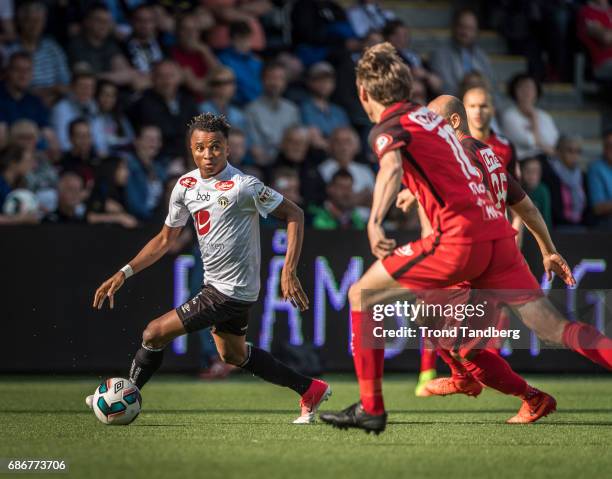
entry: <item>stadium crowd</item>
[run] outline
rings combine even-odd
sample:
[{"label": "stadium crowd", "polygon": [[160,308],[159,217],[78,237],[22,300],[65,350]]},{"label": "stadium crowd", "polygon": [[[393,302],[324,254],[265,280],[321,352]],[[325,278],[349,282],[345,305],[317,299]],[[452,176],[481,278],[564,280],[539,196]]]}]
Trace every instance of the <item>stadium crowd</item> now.
[{"label": "stadium crowd", "polygon": [[[563,49],[573,34],[590,58],[594,80],[608,86],[612,80],[612,7],[607,0],[548,2],[500,1],[486,14],[493,20],[501,13],[526,25],[549,23],[544,30],[553,37],[529,41],[528,34],[503,22],[497,29],[507,39],[510,50],[527,56],[529,71],[514,77],[503,93],[487,54],[479,45],[479,15],[468,9],[457,10],[453,16],[450,41],[429,53],[412,49],[410,27],[376,0],[359,0],[345,8],[331,0],[197,0],[15,1],[0,1],[0,55],[4,72],[0,88],[0,224],[55,223],[114,223],[130,229],[144,222],[161,222],[167,209],[168,196],[178,177],[194,167],[185,146],[187,123],[196,114],[208,111],[225,114],[233,128],[229,137],[232,164],[260,178],[305,209],[312,228],[365,228],[377,168],[368,145],[369,122],[357,98],[354,67],[363,48],[382,41],[391,42],[411,69],[415,79],[413,101],[424,104],[442,92],[462,97],[472,87],[486,88],[498,109],[492,128],[512,142],[520,168],[517,174],[551,226],[574,229],[593,228],[612,229],[612,129],[602,134],[603,156],[583,169],[580,138],[559,130],[550,114],[538,106],[542,80],[570,80]],[[389,215],[389,228],[418,228],[416,216],[404,217],[396,210]],[[570,17],[559,23],[559,11]],[[556,4],[555,16],[546,14]]]}]

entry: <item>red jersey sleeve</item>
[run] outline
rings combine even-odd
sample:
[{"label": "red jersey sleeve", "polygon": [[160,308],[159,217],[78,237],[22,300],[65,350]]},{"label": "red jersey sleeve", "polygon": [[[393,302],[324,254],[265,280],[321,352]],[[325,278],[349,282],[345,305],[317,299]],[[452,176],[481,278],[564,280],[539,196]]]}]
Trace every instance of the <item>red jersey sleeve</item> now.
[{"label": "red jersey sleeve", "polygon": [[369,137],[369,144],[379,160],[388,152],[408,145],[411,140],[410,132],[405,129],[401,124],[398,117],[394,116],[376,125],[371,131]]}]

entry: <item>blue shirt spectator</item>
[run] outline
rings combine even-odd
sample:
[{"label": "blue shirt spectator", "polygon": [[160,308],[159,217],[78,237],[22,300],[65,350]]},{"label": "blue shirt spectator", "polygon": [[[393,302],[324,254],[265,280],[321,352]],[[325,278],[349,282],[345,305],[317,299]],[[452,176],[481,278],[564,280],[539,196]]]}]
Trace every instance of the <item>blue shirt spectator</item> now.
[{"label": "blue shirt spectator", "polygon": [[587,177],[589,194],[594,215],[598,218],[600,227],[607,229],[612,229],[612,130],[604,135],[604,157],[592,163],[589,167]]},{"label": "blue shirt spectator", "polygon": [[302,104],[301,109],[302,121],[305,126],[316,126],[326,138],[337,128],[347,126],[350,124],[348,117],[343,109],[335,104],[331,103],[324,107],[317,105],[313,99],[311,97]]},{"label": "blue shirt spectator", "polygon": [[49,124],[49,114],[47,109],[39,98],[28,92],[32,78],[32,61],[30,55],[24,52],[20,52],[12,55],[9,61],[6,72],[6,79],[0,86],[0,124],[5,124],[9,126],[16,121],[20,119],[28,119],[36,123],[41,128],[46,128]]},{"label": "blue shirt spectator", "polygon": [[162,146],[162,135],[159,127],[152,125],[144,125],[134,142],[134,148],[121,155],[127,162],[129,173],[129,178],[125,187],[125,201],[128,213],[142,220],[150,219],[153,215],[163,196],[166,177],[166,169],[164,163],[158,160],[158,156]]},{"label": "blue shirt spectator", "polygon": [[263,65],[261,60],[253,54],[251,49],[252,37],[251,27],[245,22],[235,22],[230,25],[230,35],[232,46],[218,54],[218,57],[221,63],[232,69],[237,80],[237,87],[234,102],[238,105],[243,106],[259,97],[262,92],[261,74]]}]

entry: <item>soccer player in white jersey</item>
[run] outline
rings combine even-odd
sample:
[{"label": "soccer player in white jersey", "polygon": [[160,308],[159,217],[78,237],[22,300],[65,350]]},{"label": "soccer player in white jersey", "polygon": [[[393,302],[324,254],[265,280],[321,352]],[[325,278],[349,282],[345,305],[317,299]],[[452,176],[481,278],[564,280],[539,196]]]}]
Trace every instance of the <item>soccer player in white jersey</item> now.
[{"label": "soccer player in white jersey", "polygon": [[[308,299],[296,274],[303,239],[304,215],[299,207],[254,177],[243,173],[228,163],[228,134],[230,126],[224,117],[206,113],[194,118],[189,126],[189,147],[197,168],[182,176],[177,182],[171,195],[168,215],[161,231],[130,262],[101,285],[96,292],[92,306],[101,309],[107,297],[112,309],[115,294],[127,278],[150,266],[162,257],[187,223],[189,216],[193,217],[204,266],[204,284],[200,293],[179,307],[149,322],[143,333],[142,345],[135,355],[130,371],[130,380],[141,389],[161,365],[165,346],[178,336],[211,327],[218,353],[223,361],[242,368],[269,382],[293,389],[301,396],[301,415],[293,423],[302,424],[314,422],[316,409],[332,393],[327,383],[304,376],[281,363],[266,351],[247,344],[245,340],[249,310],[258,297],[260,286],[260,252],[259,215],[265,217],[269,214],[287,222],[287,251],[281,277],[282,296],[302,311],[308,309]],[[86,401],[90,406],[91,400],[89,396]]]}]

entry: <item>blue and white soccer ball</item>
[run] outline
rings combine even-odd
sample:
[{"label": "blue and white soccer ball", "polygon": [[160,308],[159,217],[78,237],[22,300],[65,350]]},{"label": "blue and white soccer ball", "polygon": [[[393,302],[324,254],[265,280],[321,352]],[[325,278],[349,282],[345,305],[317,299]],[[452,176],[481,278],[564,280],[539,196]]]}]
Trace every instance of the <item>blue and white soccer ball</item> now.
[{"label": "blue and white soccer ball", "polygon": [[15,189],[8,194],[3,205],[3,213],[9,215],[15,215],[32,213],[36,213],[39,208],[39,201],[34,193],[26,189]]},{"label": "blue and white soccer ball", "polygon": [[126,379],[120,378],[109,378],[99,385],[94,394],[92,407],[97,418],[103,423],[109,425],[125,425],[129,424],[136,419],[140,412],[142,403],[141,395],[139,390],[133,383]]}]

